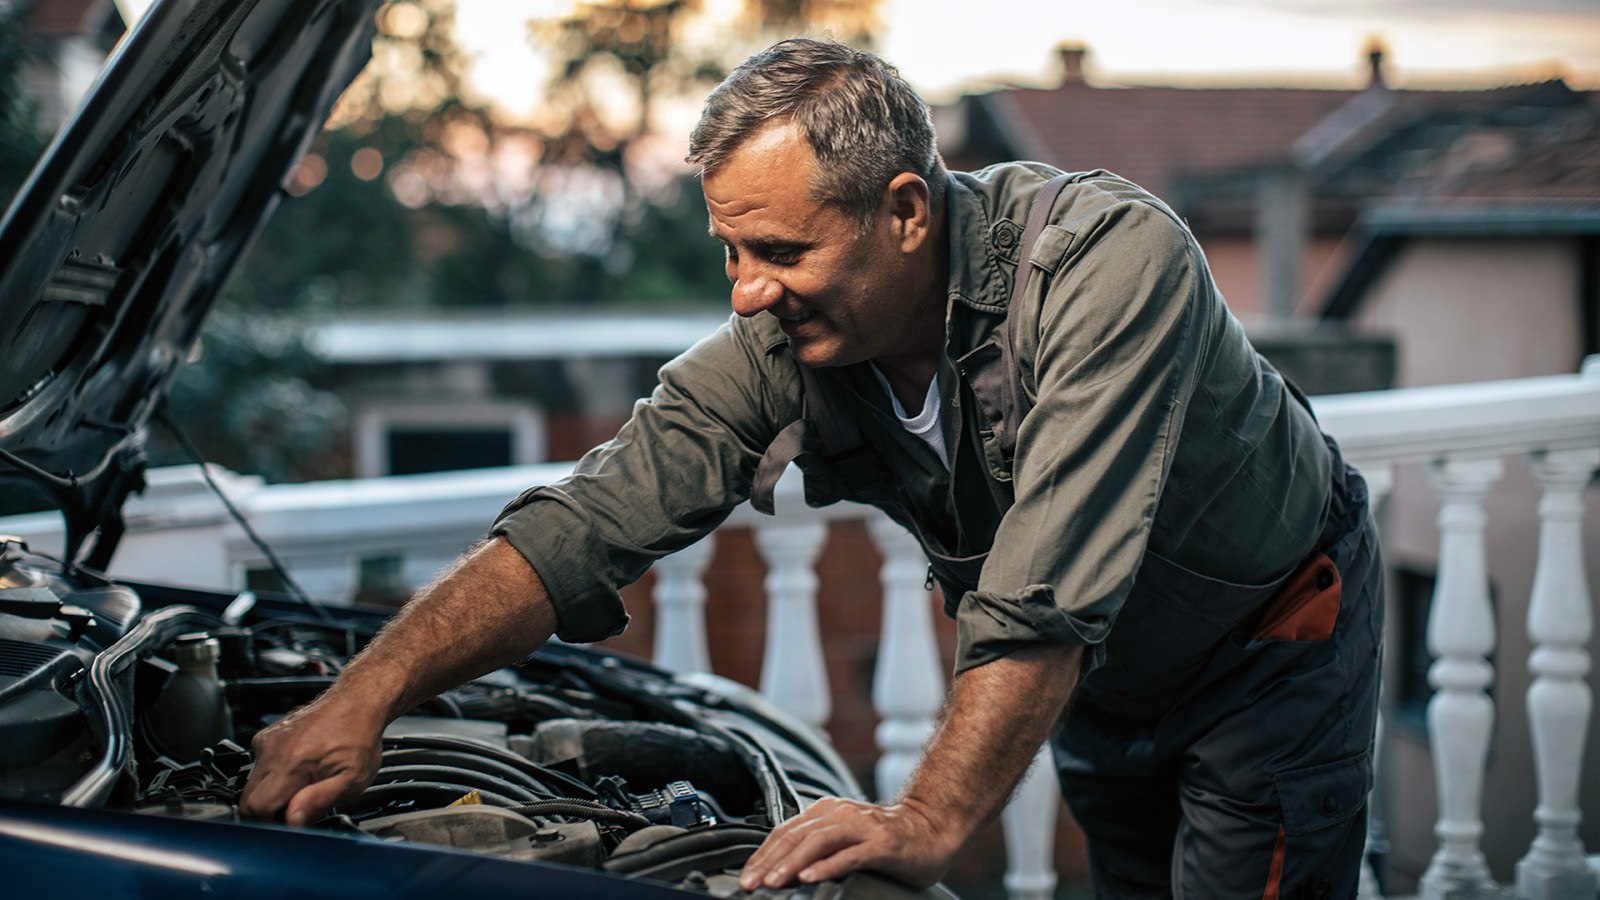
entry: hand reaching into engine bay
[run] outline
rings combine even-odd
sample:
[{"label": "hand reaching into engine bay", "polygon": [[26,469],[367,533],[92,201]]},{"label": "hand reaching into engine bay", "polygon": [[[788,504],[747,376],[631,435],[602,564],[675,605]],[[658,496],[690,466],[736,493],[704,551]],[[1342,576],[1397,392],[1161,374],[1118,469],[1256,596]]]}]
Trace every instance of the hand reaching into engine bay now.
[{"label": "hand reaching into engine bay", "polygon": [[325,815],[330,808],[356,797],[373,781],[379,767],[384,720],[365,715],[359,705],[341,702],[337,697],[325,695],[259,733],[253,741],[256,765],[240,799],[240,814],[252,819],[276,819],[280,814],[289,826],[305,826]]},{"label": "hand reaching into engine bay", "polygon": [[884,805],[827,798],[774,829],[743,869],[739,883],[744,890],[836,879],[856,870],[874,870],[916,886],[932,885],[945,875],[962,847],[981,827],[996,816],[1066,707],[1080,673],[1082,647],[1035,643],[956,677],[934,736],[896,804]]},{"label": "hand reaching into engine bay", "polygon": [[544,643],[555,632],[556,616],[547,593],[531,566],[507,542],[497,539],[477,546],[415,595],[320,697],[259,733],[254,740],[256,764],[240,800],[240,813],[248,818],[274,819],[282,812],[288,825],[301,826],[317,820],[337,804],[360,795],[378,773],[383,729],[389,722],[440,693],[493,670],[517,662]]}]

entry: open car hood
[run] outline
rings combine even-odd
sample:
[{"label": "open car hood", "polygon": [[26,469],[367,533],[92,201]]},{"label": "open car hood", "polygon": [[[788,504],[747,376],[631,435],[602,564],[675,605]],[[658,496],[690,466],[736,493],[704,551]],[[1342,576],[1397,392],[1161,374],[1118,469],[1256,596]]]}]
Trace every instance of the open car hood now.
[{"label": "open car hood", "polygon": [[[325,121],[336,99],[369,59],[377,0],[158,0],[119,45],[90,93],[44,154],[0,226],[0,414],[0,479],[24,479],[49,490],[66,517],[67,557],[103,568],[121,532],[120,506],[128,493],[142,486],[144,430],[200,333],[202,320],[232,269],[276,204],[281,186]],[[92,552],[84,553],[87,540],[98,530]]]}]

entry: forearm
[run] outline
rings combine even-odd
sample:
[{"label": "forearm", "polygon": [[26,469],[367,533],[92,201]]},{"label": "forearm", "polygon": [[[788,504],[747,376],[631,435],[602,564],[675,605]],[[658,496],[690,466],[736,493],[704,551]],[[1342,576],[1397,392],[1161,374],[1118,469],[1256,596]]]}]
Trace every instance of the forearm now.
[{"label": "forearm", "polygon": [[874,869],[914,885],[931,885],[944,875],[956,854],[978,829],[998,813],[1064,709],[1078,680],[1083,650],[1078,645],[1033,644],[963,673],[954,682],[939,727],[897,803],[886,806],[833,798],[821,800],[796,817],[779,825],[745,864],[740,885],[749,892],[760,886],[776,888],[796,879],[810,884],[861,869]]},{"label": "forearm", "polygon": [[502,539],[496,538],[477,547],[415,595],[348,667],[329,694],[331,698],[356,699],[387,721],[405,713],[435,695],[495,669],[516,662],[545,642],[555,630],[556,620],[550,600],[532,567]]},{"label": "forearm", "polygon": [[963,673],[954,680],[938,726],[919,763],[897,801],[939,823],[956,849],[999,813],[1065,709],[1079,678],[1083,648],[1079,646],[1036,643]]},{"label": "forearm", "polygon": [[475,548],[454,567],[419,592],[321,696],[255,735],[256,765],[240,799],[241,815],[266,819],[282,814],[289,825],[306,825],[337,804],[357,796],[371,782],[379,767],[381,732],[390,721],[443,690],[517,660],[548,639],[557,624],[553,609],[537,576],[518,552],[499,539]]}]

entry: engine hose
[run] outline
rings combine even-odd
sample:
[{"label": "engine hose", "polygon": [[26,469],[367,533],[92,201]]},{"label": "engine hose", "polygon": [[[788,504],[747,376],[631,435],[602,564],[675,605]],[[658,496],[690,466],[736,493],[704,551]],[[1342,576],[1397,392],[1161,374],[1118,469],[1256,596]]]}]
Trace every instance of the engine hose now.
[{"label": "engine hose", "polygon": [[709,828],[665,838],[637,851],[612,857],[602,865],[605,870],[618,874],[629,875],[648,871],[663,865],[683,861],[702,854],[733,850],[753,852],[766,839],[767,831],[739,826],[714,826]]},{"label": "engine hose", "polygon": [[502,779],[506,782],[520,786],[540,797],[560,797],[565,795],[525,770],[508,764],[490,756],[462,751],[421,747],[386,750],[381,757],[380,770],[393,766],[440,766],[468,769]]},{"label": "engine hose", "polygon": [[562,816],[628,826],[635,829],[646,827],[652,824],[645,816],[629,811],[618,810],[601,804],[588,801],[567,799],[551,799],[515,807],[511,811],[528,816]]},{"label": "engine hose", "polygon": [[374,784],[395,784],[411,782],[438,783],[460,788],[460,794],[466,794],[471,790],[488,791],[506,797],[515,802],[534,802],[543,798],[525,787],[487,773],[461,767],[430,765],[399,765],[382,767],[374,780]]},{"label": "engine hose", "polygon": [[553,785],[558,789],[549,791],[555,794],[565,794],[588,798],[597,796],[594,788],[566,773],[538,764],[509,750],[467,739],[436,735],[412,735],[398,738],[384,738],[383,745],[386,750],[421,747],[461,751],[497,760],[518,769],[545,784]]}]

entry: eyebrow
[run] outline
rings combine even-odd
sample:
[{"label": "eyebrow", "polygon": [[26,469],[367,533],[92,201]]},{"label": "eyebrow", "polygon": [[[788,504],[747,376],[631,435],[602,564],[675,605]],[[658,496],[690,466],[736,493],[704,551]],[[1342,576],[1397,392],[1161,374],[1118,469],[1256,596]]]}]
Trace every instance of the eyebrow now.
[{"label": "eyebrow", "polygon": [[[803,240],[793,240],[777,238],[755,238],[744,241],[745,246],[754,251],[765,253],[800,250],[808,249],[812,246],[810,242]],[[708,226],[708,235],[730,249],[734,243],[716,232],[713,226]]]}]

